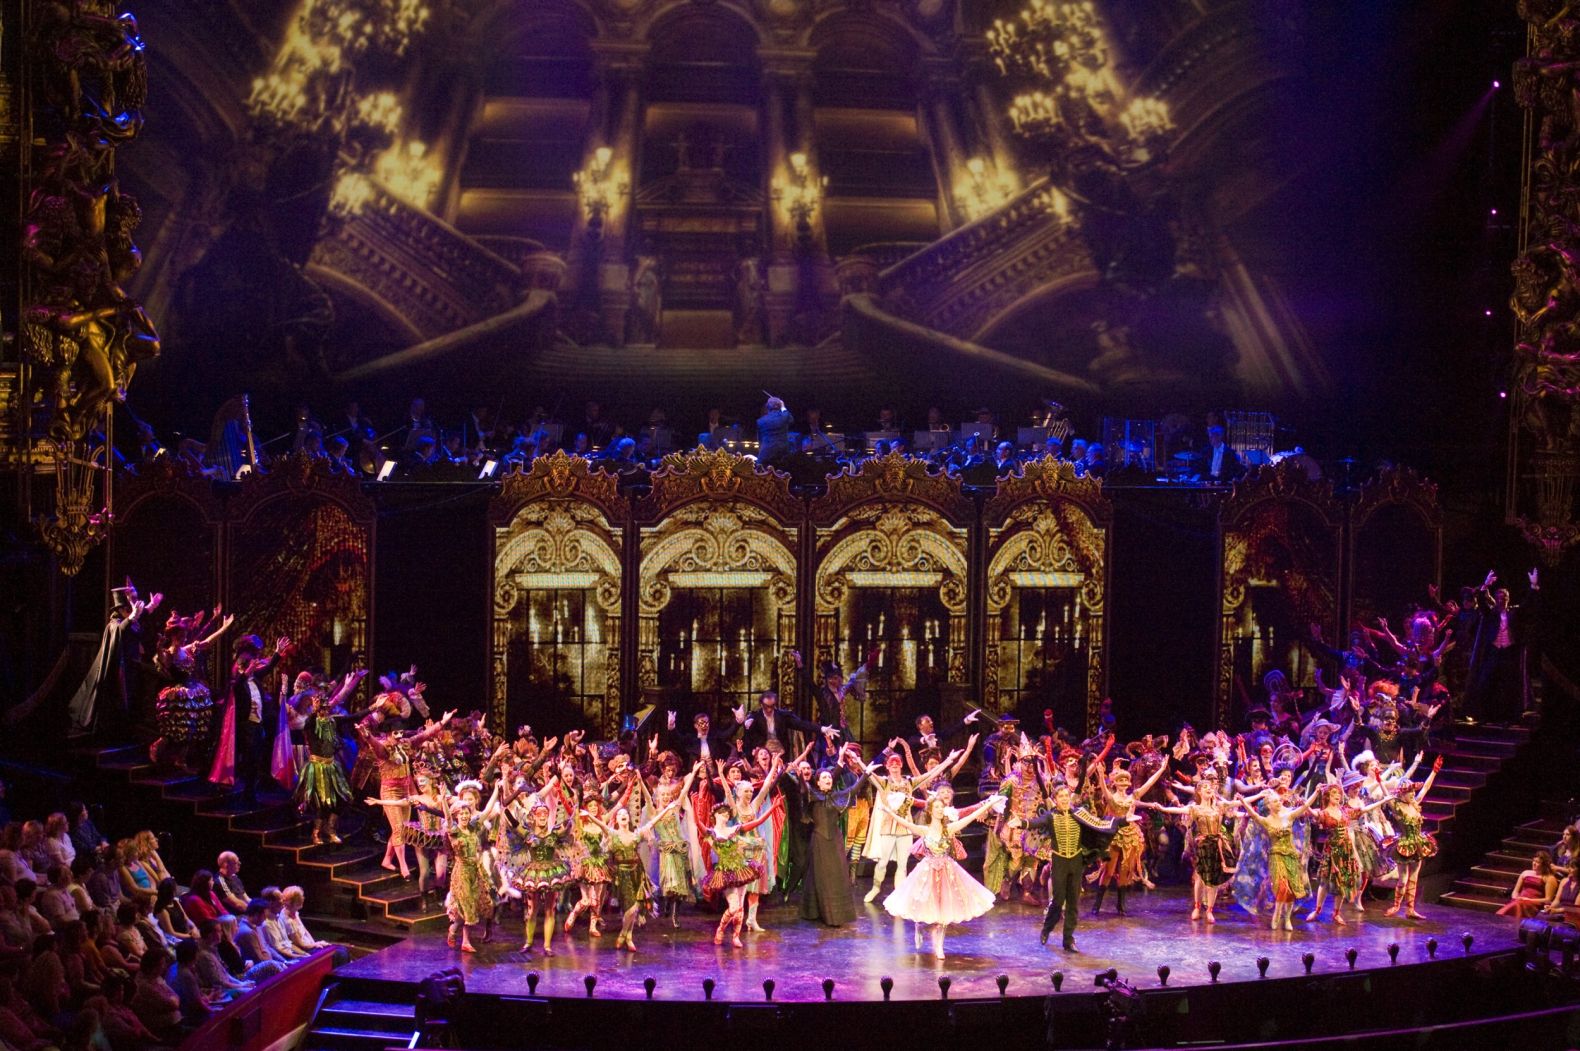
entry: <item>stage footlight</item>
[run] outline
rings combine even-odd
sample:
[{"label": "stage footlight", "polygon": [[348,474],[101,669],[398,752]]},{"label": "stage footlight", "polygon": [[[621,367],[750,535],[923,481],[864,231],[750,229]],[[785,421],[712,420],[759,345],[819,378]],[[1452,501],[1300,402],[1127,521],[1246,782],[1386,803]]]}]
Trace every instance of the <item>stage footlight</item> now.
[{"label": "stage footlight", "polygon": [[584,985],[586,992],[586,996],[590,998],[594,995],[594,991],[597,984],[597,979],[595,975],[587,975],[584,979]]},{"label": "stage footlight", "polygon": [[1221,970],[1221,963],[1215,960],[1209,962],[1207,967],[1210,977],[1211,983],[1217,984]]},{"label": "stage footlight", "polygon": [[1311,975],[1316,958],[1314,954],[1310,952],[1306,952],[1301,957],[1304,970],[1307,975]]},{"label": "stage footlight", "polygon": [[1001,998],[1005,996],[1010,979],[1007,974],[1001,974],[996,977],[995,981]]},{"label": "stage footlight", "polygon": [[941,995],[941,999],[947,1000],[950,988],[952,984],[952,980],[946,975],[938,978],[938,985]]},{"label": "stage footlight", "polygon": [[1474,936],[1469,932],[1465,932],[1462,936],[1461,941],[1465,954],[1468,955],[1474,942]]},{"label": "stage footlight", "polygon": [[527,973],[526,978],[530,995],[535,995],[540,979],[540,975],[536,971]]},{"label": "stage footlight", "polygon": [[1261,956],[1256,959],[1256,966],[1260,980],[1265,978],[1270,965],[1270,959],[1265,956]]},{"label": "stage footlight", "polygon": [[1062,971],[1056,971],[1051,976],[1051,980],[1055,994],[1061,991],[1065,975]]},{"label": "stage footlight", "polygon": [[1387,953],[1389,957],[1391,966],[1396,964],[1400,949],[1399,943],[1395,942],[1390,942],[1387,947]]},{"label": "stage footlight", "polygon": [[885,1002],[889,1002],[894,984],[893,978],[885,976],[880,979],[880,988]]},{"label": "stage footlight", "polygon": [[652,1000],[656,986],[656,980],[650,976],[643,980],[643,986],[647,1000]]},{"label": "stage footlight", "polygon": [[1352,947],[1346,950],[1344,955],[1348,965],[1349,970],[1353,971],[1358,957],[1358,951]]},{"label": "stage footlight", "polygon": [[1156,971],[1160,985],[1167,986],[1169,977],[1171,973],[1171,968],[1166,964],[1159,966]]},{"label": "stage footlight", "polygon": [[1429,959],[1435,959],[1436,954],[1438,947],[1438,940],[1434,937],[1429,937],[1425,944]]},{"label": "stage footlight", "polygon": [[774,989],[776,984],[774,980],[770,978],[763,981],[762,986],[766,1001],[772,1001]]},{"label": "stage footlight", "polygon": [[835,981],[831,978],[825,978],[822,983],[822,987],[825,998],[825,1001],[831,1001],[835,988]]},{"label": "stage footlight", "polygon": [[702,983],[705,999],[710,1002],[713,998],[713,994],[717,984],[712,977],[704,979]]}]

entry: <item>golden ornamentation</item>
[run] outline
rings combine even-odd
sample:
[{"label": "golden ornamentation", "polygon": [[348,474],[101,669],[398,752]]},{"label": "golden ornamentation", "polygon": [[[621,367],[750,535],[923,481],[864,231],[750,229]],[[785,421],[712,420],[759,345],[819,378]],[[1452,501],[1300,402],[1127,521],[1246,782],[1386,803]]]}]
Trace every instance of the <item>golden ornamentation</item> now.
[{"label": "golden ornamentation", "polygon": [[1509,304],[1518,324],[1510,386],[1511,452],[1506,495],[1506,519],[1535,547],[1549,568],[1557,568],[1569,548],[1580,541],[1580,195],[1580,105],[1580,19],[1570,5],[1522,0],[1515,9],[1528,23],[1527,55],[1515,64],[1514,93],[1534,134],[1528,133],[1522,196],[1528,202],[1519,236],[1519,254],[1512,266],[1515,287]]},{"label": "golden ornamentation", "polygon": [[651,475],[651,492],[637,503],[636,518],[644,523],[657,521],[684,504],[699,500],[739,500],[753,503],[784,522],[799,522],[804,513],[804,503],[789,490],[789,474],[758,465],[751,459],[723,450],[711,451],[699,446],[694,451],[669,454],[663,458],[660,468]]},{"label": "golden ornamentation", "polygon": [[[1293,630],[1304,632],[1309,623],[1321,624],[1334,633],[1342,629],[1337,595],[1342,554],[1344,511],[1333,497],[1331,481],[1312,481],[1298,462],[1289,459],[1279,464],[1259,467],[1240,479],[1219,506],[1220,554],[1219,578],[1220,614],[1218,637],[1219,662],[1215,696],[1215,723],[1226,726],[1234,691],[1235,643],[1246,635],[1241,621],[1252,581],[1265,581],[1281,588],[1293,612]],[[1325,535],[1312,535],[1301,527],[1303,515]]]},{"label": "golden ornamentation", "polygon": [[[89,551],[109,534],[113,520],[113,473],[107,465],[109,441],[91,447],[88,443],[58,441],[54,466],[56,485],[54,514],[39,522],[40,537],[55,558],[62,573],[72,577],[80,570]],[[103,505],[99,507],[98,488],[102,478],[104,489]]]},{"label": "golden ornamentation", "polygon": [[987,612],[983,670],[984,702],[997,707],[1004,612],[1013,603],[1017,574],[1046,575],[1077,587],[1080,597],[1081,634],[1089,640],[1085,708],[1088,732],[1094,730],[1106,688],[1106,598],[1112,506],[1097,479],[1077,476],[1069,462],[1047,457],[1025,463],[1017,474],[1001,479],[997,490],[984,506],[983,520],[988,532]]},{"label": "golden ornamentation", "polygon": [[489,508],[490,519],[496,527],[505,525],[513,519],[522,506],[535,501],[550,498],[583,500],[597,507],[611,526],[616,528],[624,522],[629,512],[628,504],[619,492],[617,476],[595,468],[592,462],[584,457],[568,455],[563,449],[551,454],[534,458],[526,471],[507,476]]},{"label": "golden ornamentation", "polygon": [[810,513],[812,520],[829,524],[860,504],[876,500],[889,501],[915,501],[931,507],[952,523],[964,525],[974,517],[974,504],[963,492],[958,476],[929,469],[926,463],[896,453],[880,457],[873,457],[848,465],[839,472],[828,477],[826,493],[812,501]]},{"label": "golden ornamentation", "polygon": [[[603,617],[605,684],[599,709],[582,713],[604,732],[617,725],[622,706],[619,677],[622,585],[621,540],[618,524],[611,524],[602,508],[574,493],[570,472],[561,473],[562,464],[533,470],[534,482],[500,494],[490,508],[490,518],[496,522],[493,571],[493,695],[491,699],[491,722],[506,727],[509,676],[508,653],[520,627],[519,604],[534,588],[578,590],[590,595]],[[558,476],[559,493],[542,484]]]},{"label": "golden ornamentation", "polygon": [[248,519],[257,507],[285,495],[312,496],[337,503],[358,526],[371,528],[377,517],[376,506],[364,491],[360,480],[332,468],[327,460],[299,453],[273,460],[267,471],[252,471],[245,476],[238,491],[227,504],[227,516],[234,520]]}]

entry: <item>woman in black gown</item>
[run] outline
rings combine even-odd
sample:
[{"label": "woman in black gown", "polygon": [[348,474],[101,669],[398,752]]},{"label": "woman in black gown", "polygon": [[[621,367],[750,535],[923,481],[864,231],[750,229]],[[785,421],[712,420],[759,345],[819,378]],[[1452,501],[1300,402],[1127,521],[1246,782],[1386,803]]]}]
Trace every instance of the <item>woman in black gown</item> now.
[{"label": "woman in black gown", "polygon": [[[818,772],[809,786],[802,782],[803,808],[810,821],[807,867],[801,902],[801,917],[805,920],[815,920],[833,928],[854,921],[856,913],[851,898],[850,880],[842,815],[851,806],[861,778],[850,770],[830,767]],[[841,755],[849,762],[848,752]]]}]

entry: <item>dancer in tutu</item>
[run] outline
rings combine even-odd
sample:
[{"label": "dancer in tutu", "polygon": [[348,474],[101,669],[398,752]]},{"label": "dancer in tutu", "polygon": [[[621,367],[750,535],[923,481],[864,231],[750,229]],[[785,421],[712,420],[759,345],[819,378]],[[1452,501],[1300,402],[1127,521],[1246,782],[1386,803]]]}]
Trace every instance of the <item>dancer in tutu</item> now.
[{"label": "dancer in tutu", "polygon": [[299,810],[313,820],[312,842],[338,844],[343,842],[337,833],[338,812],[353,798],[339,755],[341,740],[335,714],[331,708],[332,699],[326,694],[318,694],[304,730],[308,749],[308,762],[299,779],[294,794],[294,800]]},{"label": "dancer in tutu", "polygon": [[1207,924],[1216,923],[1214,911],[1219,891],[1229,883],[1236,870],[1236,858],[1233,842],[1224,829],[1225,816],[1240,810],[1240,801],[1224,801],[1217,796],[1218,781],[1215,775],[1203,776],[1197,783],[1197,797],[1185,806],[1171,807],[1141,800],[1136,806],[1162,813],[1185,817],[1193,851],[1193,907],[1189,918],[1196,922],[1204,913]]},{"label": "dancer in tutu", "polygon": [[[1294,836],[1294,822],[1311,814],[1311,805],[1315,797],[1301,801],[1297,807],[1286,807],[1277,786],[1266,790],[1258,797],[1247,801],[1246,815],[1267,832],[1270,841],[1268,875],[1274,903],[1269,929],[1293,930],[1292,916],[1295,902],[1307,894],[1308,884],[1304,858]],[[1256,799],[1264,800],[1268,813],[1264,816],[1251,805]]]},{"label": "dancer in tutu", "polygon": [[743,947],[740,935],[745,916],[745,899],[748,887],[761,877],[762,863],[760,859],[750,860],[746,857],[745,842],[748,835],[772,816],[772,809],[745,823],[735,824],[732,807],[720,805],[713,810],[714,824],[704,832],[704,837],[714,850],[715,862],[704,883],[704,890],[711,894],[723,893],[727,907],[715,933],[714,944],[722,944],[726,930],[733,925],[732,945],[737,948]]},{"label": "dancer in tutu", "polygon": [[1417,920],[1426,918],[1415,909],[1418,882],[1424,861],[1437,855],[1438,847],[1434,836],[1423,831],[1422,805],[1443,765],[1443,758],[1440,754],[1434,761],[1431,773],[1418,791],[1413,783],[1403,780],[1395,786],[1395,797],[1388,809],[1398,829],[1398,836],[1394,846],[1394,854],[1398,861],[1400,873],[1394,901],[1384,913],[1389,916],[1397,914],[1402,908],[1407,918]]},{"label": "dancer in tutu", "polygon": [[583,811],[582,818],[603,830],[608,836],[610,869],[614,890],[623,911],[621,931],[616,940],[616,947],[635,953],[634,931],[639,922],[645,923],[645,914],[653,900],[653,887],[639,853],[642,843],[652,841],[653,828],[681,806],[682,800],[675,799],[640,826],[633,827],[631,811],[622,805],[612,811],[611,823],[606,823],[589,811]]},{"label": "dancer in tutu", "polygon": [[963,817],[948,809],[941,797],[935,794],[926,802],[926,824],[916,824],[889,809],[887,797],[879,795],[879,804],[896,824],[921,838],[923,856],[918,864],[883,902],[884,909],[896,917],[918,923],[918,941],[921,925],[931,925],[933,955],[940,960],[945,957],[944,944],[946,926],[961,923],[985,914],[995,905],[996,895],[969,875],[955,859],[956,836],[969,825],[991,813],[1001,813],[1007,801],[1003,796],[994,795]]}]

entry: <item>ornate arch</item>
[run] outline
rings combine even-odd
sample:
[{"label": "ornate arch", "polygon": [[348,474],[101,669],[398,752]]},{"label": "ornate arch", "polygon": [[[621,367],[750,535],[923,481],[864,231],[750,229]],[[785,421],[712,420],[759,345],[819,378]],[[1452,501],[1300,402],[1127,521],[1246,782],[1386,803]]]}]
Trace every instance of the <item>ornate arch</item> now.
[{"label": "ornate arch", "polygon": [[796,671],[787,655],[796,637],[797,576],[796,539],[804,504],[789,491],[787,474],[758,467],[752,460],[724,451],[698,450],[670,455],[653,475],[651,492],[637,504],[636,515],[641,525],[638,607],[637,678],[644,689],[660,686],[660,617],[682,589],[739,588],[765,592],[774,623],[772,679],[784,705],[795,703]]},{"label": "ornate arch", "polygon": [[[1215,719],[1219,726],[1227,723],[1233,694],[1237,645],[1258,640],[1258,627],[1247,601],[1253,587],[1276,588],[1292,617],[1289,629],[1302,634],[1312,622],[1335,634],[1342,628],[1339,588],[1344,535],[1344,509],[1333,497],[1331,482],[1311,480],[1297,461],[1289,461],[1257,468],[1238,481],[1219,507],[1219,578],[1220,612],[1218,638],[1219,663],[1215,696]],[[1253,659],[1250,676],[1260,678],[1262,667]],[[1267,637],[1274,627],[1263,627],[1260,637]],[[1258,683],[1246,683],[1253,692]],[[1293,668],[1279,668],[1289,675]],[[1266,662],[1271,670],[1278,662]]]},{"label": "ornate arch", "polygon": [[369,654],[376,508],[356,479],[331,470],[327,461],[297,454],[274,462],[268,470],[248,474],[227,506],[226,606],[236,614],[238,631],[258,634],[268,640],[285,634],[328,669],[346,669],[354,654]]},{"label": "ornate arch", "polygon": [[[988,539],[983,702],[1004,709],[1000,692],[1006,617],[1022,588],[1073,590],[1076,599],[1071,623],[1041,633],[1032,645],[1042,649],[1056,642],[1082,652],[1086,659],[1083,708],[1088,730],[1094,729],[1107,680],[1107,629],[1106,604],[1112,507],[1097,479],[1077,477],[1071,464],[1050,457],[1026,463],[1019,474],[1003,479],[983,510]],[[1016,691],[1024,686],[1024,680],[1011,685]]]},{"label": "ornate arch", "polygon": [[[623,574],[623,529],[630,507],[619,493],[616,477],[562,451],[533,460],[527,472],[508,476],[488,508],[494,535],[491,570],[490,721],[497,731],[507,729],[511,673],[512,647],[526,645],[530,661],[547,660],[551,682],[561,662],[576,659],[583,689],[576,694],[586,723],[613,734],[622,710],[621,661]],[[564,628],[552,621],[546,629],[537,623],[531,600],[535,592],[579,592],[584,607],[581,622]],[[601,690],[587,690],[585,677],[589,668],[594,676],[602,675]]]},{"label": "ornate arch", "polygon": [[[1390,607],[1420,596],[1425,584],[1441,584],[1443,528],[1443,514],[1436,485],[1407,467],[1389,467],[1364,483],[1349,510],[1348,596],[1350,620],[1378,612],[1391,614],[1397,610],[1374,608],[1380,604]],[[1395,535],[1383,543],[1369,542],[1368,536],[1385,527],[1412,524],[1419,526],[1419,534],[1413,538]],[[1392,524],[1384,520],[1394,515]]]}]

